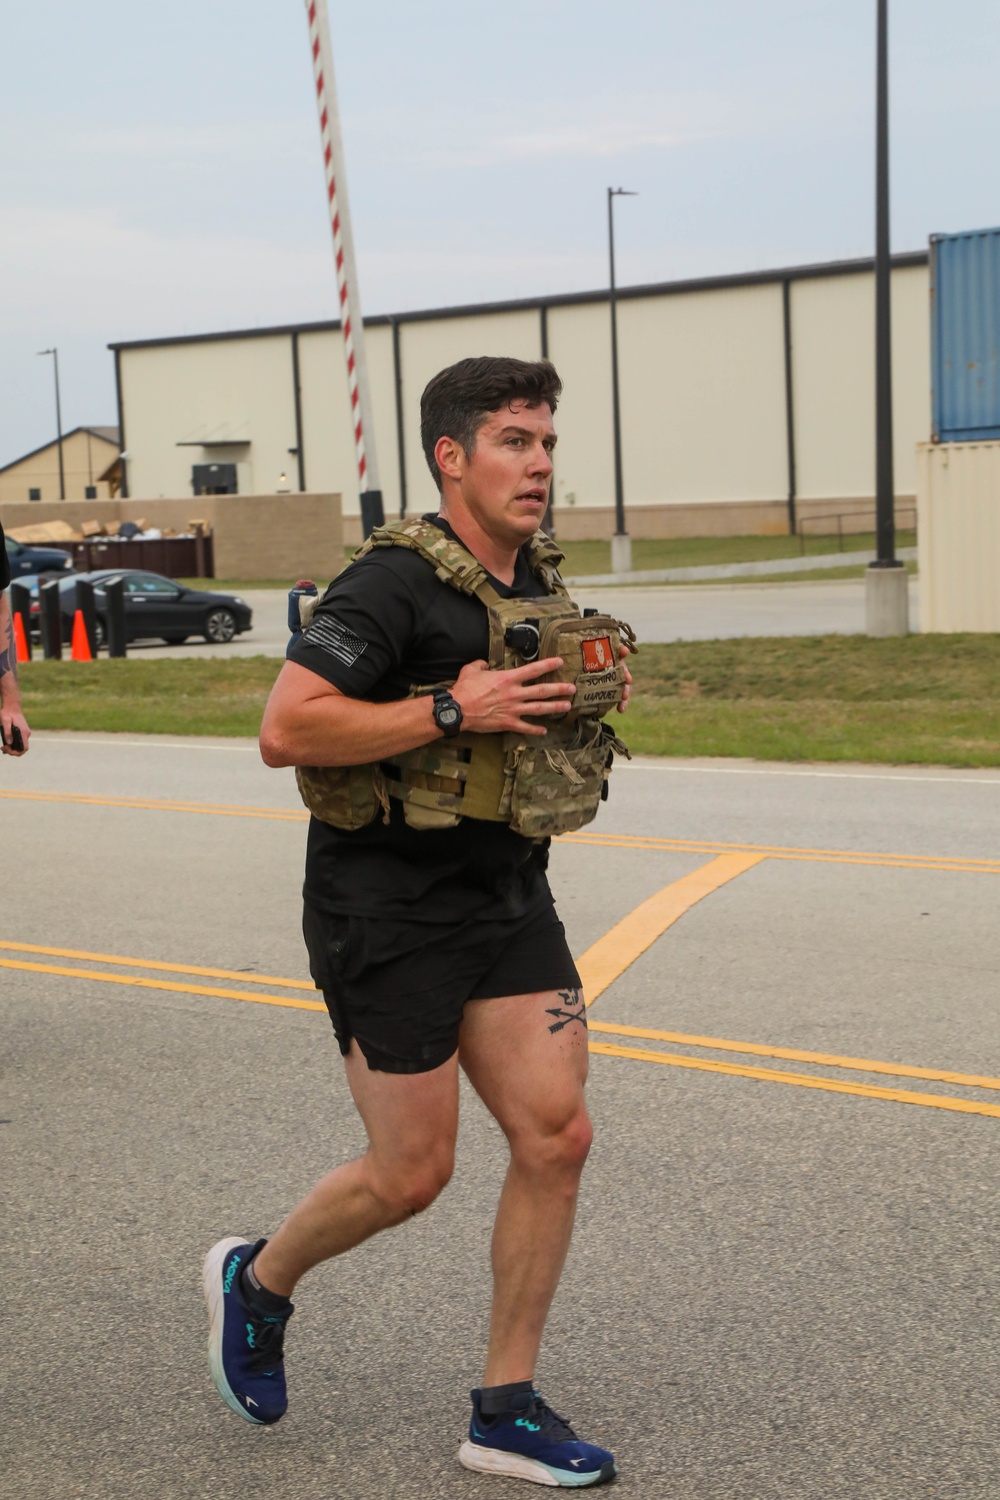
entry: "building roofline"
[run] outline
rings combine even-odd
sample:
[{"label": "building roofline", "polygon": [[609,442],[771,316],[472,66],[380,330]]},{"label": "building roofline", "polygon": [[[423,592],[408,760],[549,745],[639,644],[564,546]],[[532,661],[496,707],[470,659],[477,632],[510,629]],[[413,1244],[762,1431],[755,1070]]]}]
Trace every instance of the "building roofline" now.
[{"label": "building roofline", "polygon": [[[720,290],[874,272],[874,258],[862,258],[775,269],[621,287],[616,290],[619,301],[648,297]],[[366,316],[363,320],[365,327],[381,327],[418,322],[599,303],[608,301],[608,289],[587,291]],[[340,330],[340,320],[319,321],[114,342],[106,346],[113,351],[323,332]],[[894,270],[927,265],[930,258],[926,250],[898,253],[890,259]]]},{"label": "building roofline", "polygon": [[[3,465],[0,465],[1,474],[50,449],[58,448],[59,438],[57,437]],[[64,442],[78,433],[86,432],[113,447],[119,447],[116,443],[94,428],[84,425],[80,425],[61,434]]]}]

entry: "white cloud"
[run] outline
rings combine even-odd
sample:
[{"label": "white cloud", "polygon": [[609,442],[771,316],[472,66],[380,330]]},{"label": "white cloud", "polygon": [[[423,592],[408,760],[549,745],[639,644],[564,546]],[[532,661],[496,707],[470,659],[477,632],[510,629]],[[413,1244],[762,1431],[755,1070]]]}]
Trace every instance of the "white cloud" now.
[{"label": "white cloud", "polygon": [[393,163],[424,168],[473,167],[574,158],[605,159],[644,150],[673,150],[698,143],[755,134],[794,119],[801,129],[804,118],[843,112],[843,100],[793,97],[791,91],[779,101],[711,92],[606,98],[575,99],[571,106],[551,100],[526,113],[522,107],[507,114],[478,112],[467,121],[458,114],[429,109],[416,118],[382,110],[376,115],[355,116],[346,123],[359,151]]},{"label": "white cloud", "polygon": [[219,164],[280,160],[302,145],[302,132],[295,121],[242,119],[231,123],[144,125],[131,129],[114,127],[83,127],[59,136],[59,149],[68,156],[80,159],[94,159],[106,164],[114,162],[139,162],[155,169],[164,165],[206,165],[218,171]]},{"label": "white cloud", "polygon": [[9,206],[0,222],[0,251],[7,287],[17,287],[16,300],[8,298],[0,308],[0,325],[6,333],[36,329],[47,339],[84,331],[108,339],[331,316],[336,301],[332,254],[321,247],[218,234],[193,233],[179,236],[131,226],[103,212]]}]

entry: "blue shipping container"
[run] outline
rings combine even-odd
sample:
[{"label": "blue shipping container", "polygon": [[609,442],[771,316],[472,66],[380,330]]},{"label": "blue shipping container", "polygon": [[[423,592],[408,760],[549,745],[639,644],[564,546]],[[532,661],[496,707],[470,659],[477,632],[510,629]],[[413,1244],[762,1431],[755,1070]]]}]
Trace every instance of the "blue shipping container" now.
[{"label": "blue shipping container", "polygon": [[932,421],[934,442],[1000,439],[1000,228],[931,237]]}]

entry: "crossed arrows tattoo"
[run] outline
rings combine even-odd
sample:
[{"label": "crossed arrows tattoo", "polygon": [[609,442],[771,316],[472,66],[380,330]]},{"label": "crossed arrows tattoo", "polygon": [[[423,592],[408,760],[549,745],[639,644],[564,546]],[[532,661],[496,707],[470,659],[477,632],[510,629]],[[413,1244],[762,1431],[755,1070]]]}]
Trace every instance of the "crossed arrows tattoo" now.
[{"label": "crossed arrows tattoo", "polygon": [[559,999],[565,1003],[563,1007],[547,1009],[546,1013],[554,1018],[554,1023],[548,1027],[551,1034],[555,1034],[573,1022],[579,1022],[586,1032],[587,1027],[585,1002],[579,989],[573,989],[559,992]]}]

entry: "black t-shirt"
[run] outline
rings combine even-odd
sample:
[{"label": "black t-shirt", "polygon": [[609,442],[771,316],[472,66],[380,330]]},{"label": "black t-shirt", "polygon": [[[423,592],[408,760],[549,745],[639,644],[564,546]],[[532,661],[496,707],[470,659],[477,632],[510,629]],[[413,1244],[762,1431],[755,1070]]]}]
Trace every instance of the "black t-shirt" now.
[{"label": "black t-shirt", "polygon": [[[347,833],[312,817],[309,828],[304,895],[308,903],[328,912],[455,923],[485,915],[523,916],[551,900],[545,875],[549,843],[534,844],[501,823],[464,819],[448,830],[413,830],[404,821],[402,805],[393,799],[388,825],[380,812],[366,828]],[[468,662],[488,658],[489,632],[486,609],[479,601],[438,580],[430,563],[408,548],[376,549],[340,574],[328,588],[305,634],[289,655],[291,660],[321,676],[349,697],[375,702],[397,701],[407,696],[411,686],[453,681]],[[489,577],[501,597],[537,597],[546,593],[521,551],[511,586]],[[440,517],[426,517],[452,537],[454,533]]]},{"label": "black t-shirt", "polygon": [[0,592],[7,588],[11,581],[9,562],[6,550],[4,534],[2,524],[0,524]]}]

